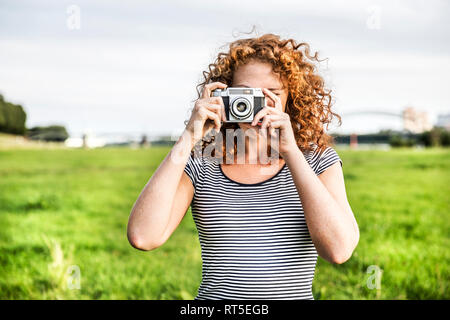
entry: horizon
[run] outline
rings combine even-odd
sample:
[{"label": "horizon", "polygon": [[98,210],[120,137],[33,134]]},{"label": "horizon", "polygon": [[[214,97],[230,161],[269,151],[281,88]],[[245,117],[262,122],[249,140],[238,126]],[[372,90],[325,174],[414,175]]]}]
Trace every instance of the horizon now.
[{"label": "horizon", "polygon": [[[332,111],[338,114],[347,114],[353,111],[376,110],[400,114],[403,108],[410,106],[429,113],[430,121],[435,124],[438,114],[448,114],[450,109],[446,94],[450,81],[450,43],[442,40],[450,38],[447,17],[450,12],[450,3],[443,1],[401,1],[394,3],[387,1],[354,1],[342,3],[323,1],[316,3],[282,0],[275,7],[266,1],[242,3],[238,12],[232,3],[224,3],[219,7],[204,1],[183,2],[179,1],[146,3],[131,1],[126,4],[113,0],[106,5],[99,1],[26,1],[18,3],[10,0],[0,3],[0,70],[0,92],[8,101],[22,105],[27,113],[27,127],[54,125],[64,125],[72,138],[91,130],[99,134],[118,131],[124,134],[172,135],[183,129],[196,95],[195,87],[199,81],[201,74],[228,42],[247,36],[246,32],[256,25],[258,34],[273,33],[309,43],[313,52],[318,51],[320,59],[329,58],[318,66],[328,88],[333,89],[335,101]],[[402,130],[402,123],[400,119],[368,115],[356,117],[343,117],[342,127],[338,127],[336,118],[327,133],[374,133],[384,129]]]}]

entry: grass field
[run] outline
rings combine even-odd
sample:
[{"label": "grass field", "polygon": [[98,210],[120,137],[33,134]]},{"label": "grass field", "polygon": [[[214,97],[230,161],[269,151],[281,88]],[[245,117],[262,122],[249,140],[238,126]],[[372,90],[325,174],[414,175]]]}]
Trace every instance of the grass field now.
[{"label": "grass field", "polygon": [[[130,210],[139,193],[170,148],[153,148],[147,149],[108,148],[89,150],[74,149],[34,150],[0,150],[0,299],[193,299],[201,279],[201,258],[197,232],[190,211],[173,235],[162,247],[150,252],[142,252],[132,248],[126,239],[126,226]],[[450,299],[450,239],[450,149],[375,151],[356,151],[336,149],[342,158],[348,197],[360,227],[360,242],[352,258],[342,265],[332,265],[319,258],[313,289],[315,299]],[[380,286],[373,289],[373,274],[367,272],[370,266],[376,266],[382,270]]]}]

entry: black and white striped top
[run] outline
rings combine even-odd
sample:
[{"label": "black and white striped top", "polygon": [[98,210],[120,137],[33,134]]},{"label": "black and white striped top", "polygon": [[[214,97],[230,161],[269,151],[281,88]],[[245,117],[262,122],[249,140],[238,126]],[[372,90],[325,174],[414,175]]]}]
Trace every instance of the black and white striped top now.
[{"label": "black and white striped top", "polygon": [[[317,252],[313,244],[307,227],[301,202],[289,169],[286,164],[274,175],[265,181],[254,184],[243,184],[229,179],[223,172],[218,162],[206,157],[195,157],[191,156],[184,170],[191,180],[195,190],[191,207],[192,215],[198,231],[202,258],[202,280],[195,300],[220,299],[313,299],[312,284],[317,258]],[[316,145],[314,150],[304,153],[305,158],[316,174],[320,174],[337,161],[343,162],[332,147],[328,147],[320,154]]]}]

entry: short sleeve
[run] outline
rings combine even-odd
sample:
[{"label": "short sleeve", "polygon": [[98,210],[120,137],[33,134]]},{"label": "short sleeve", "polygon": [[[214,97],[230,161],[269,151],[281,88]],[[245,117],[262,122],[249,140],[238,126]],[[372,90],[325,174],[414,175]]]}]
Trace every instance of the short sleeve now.
[{"label": "short sleeve", "polygon": [[184,169],[184,172],[187,174],[191,181],[195,189],[197,187],[201,171],[201,160],[200,158],[196,158],[191,154],[188,159],[188,160]]},{"label": "short sleeve", "polygon": [[339,161],[342,168],[343,164],[342,161],[337,152],[331,147],[327,147],[322,153],[319,158],[318,163],[316,170],[315,170],[317,175],[319,175],[322,173],[329,167],[335,163]]}]

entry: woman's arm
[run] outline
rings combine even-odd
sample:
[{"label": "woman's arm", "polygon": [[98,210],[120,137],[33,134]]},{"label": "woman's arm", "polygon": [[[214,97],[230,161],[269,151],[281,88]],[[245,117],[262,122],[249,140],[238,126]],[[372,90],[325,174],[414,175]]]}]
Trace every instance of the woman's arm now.
[{"label": "woman's arm", "polygon": [[132,209],[128,223],[127,232],[128,240],[133,247],[142,250],[152,250],[162,245],[170,236],[182,220],[193,198],[194,187],[184,170],[193,147],[199,141],[214,128],[219,131],[222,124],[226,119],[222,97],[211,97],[212,90],[219,88],[225,89],[228,85],[218,82],[214,82],[205,85],[201,97],[196,102],[188,124],[180,138],[159,166],[140,194]]},{"label": "woman's arm", "polygon": [[127,234],[130,244],[134,247],[141,250],[152,250],[162,245],[171,235],[183,218],[192,200],[195,189],[184,171],[188,159],[193,146],[190,135],[185,131],[169,153],[162,162],[143,189],[133,207],[128,221]]},{"label": "woman's arm", "polygon": [[263,89],[264,94],[272,101],[274,106],[263,108],[254,118],[252,125],[256,125],[262,118],[261,130],[266,135],[266,129],[269,129],[270,136],[279,139],[279,153],[284,159],[290,170],[303,206],[305,218],[312,240],[320,256],[333,263],[342,263],[349,259],[359,240],[359,230],[346,196],[343,173],[339,164],[335,164],[330,167],[318,177],[312,169],[299,148],[293,132],[290,116],[283,111],[281,99],[269,90]]},{"label": "woman's arm", "polygon": [[359,232],[356,220],[351,209],[346,196],[343,173],[340,164],[336,163],[328,168],[325,172],[317,176],[310,166],[299,148],[293,148],[282,155],[289,167],[304,209],[304,213],[308,228],[319,255],[330,262],[339,264],[347,261],[350,257],[359,240]]}]

